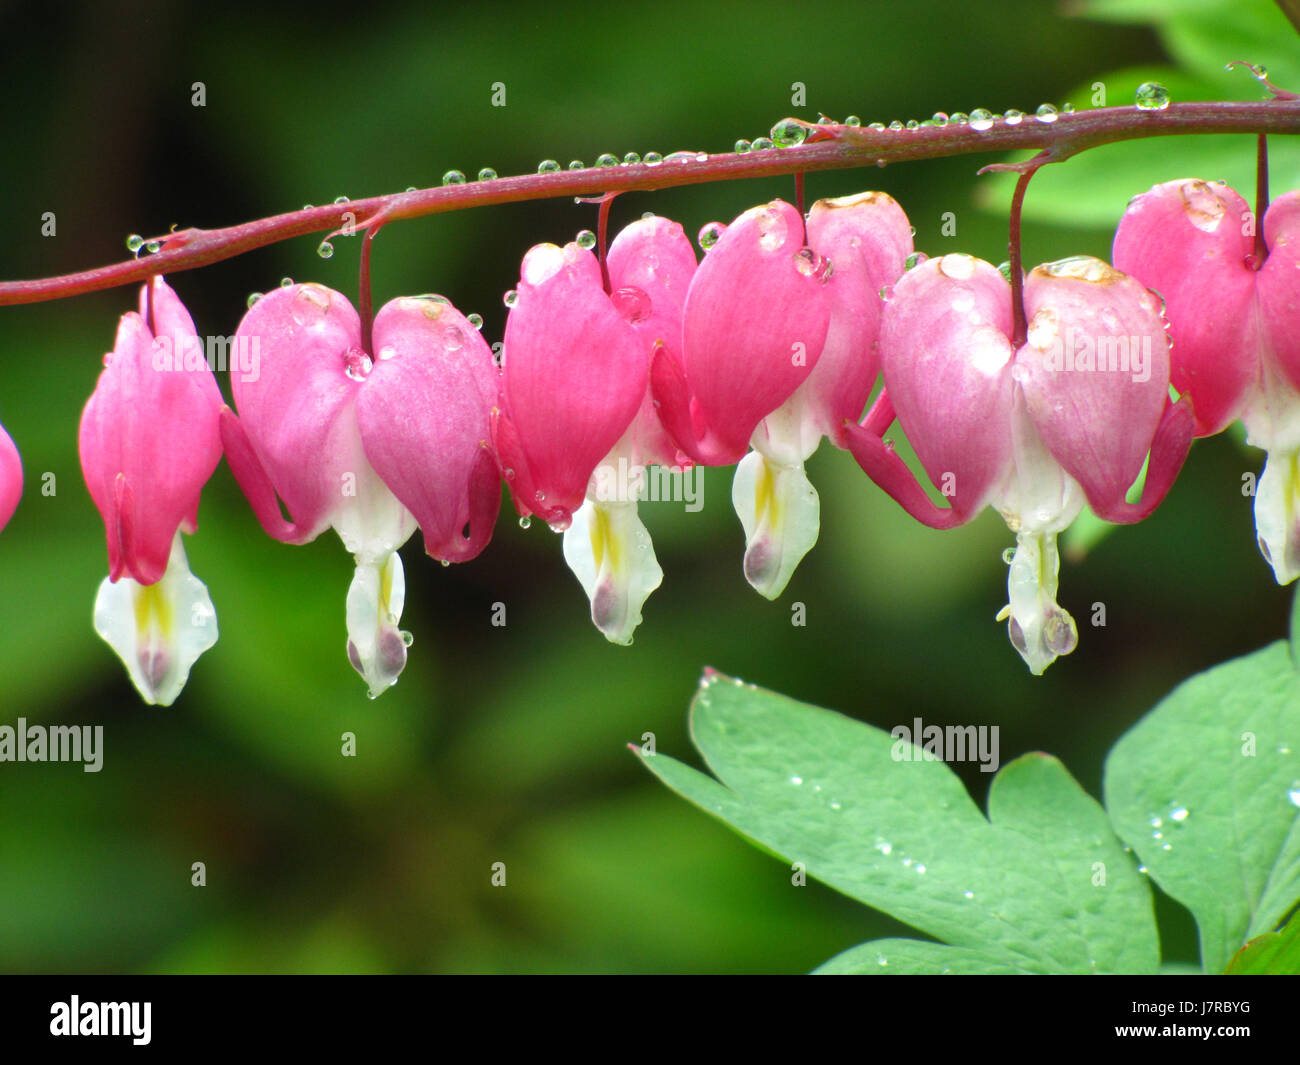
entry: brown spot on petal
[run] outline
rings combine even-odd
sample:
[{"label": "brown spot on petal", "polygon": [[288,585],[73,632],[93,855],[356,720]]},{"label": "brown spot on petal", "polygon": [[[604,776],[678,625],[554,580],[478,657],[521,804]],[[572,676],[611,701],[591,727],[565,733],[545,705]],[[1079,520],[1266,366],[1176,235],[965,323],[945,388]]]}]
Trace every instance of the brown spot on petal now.
[{"label": "brown spot on petal", "polygon": [[1180,190],[1184,203],[1184,210],[1190,222],[1195,226],[1205,232],[1215,232],[1226,212],[1225,203],[1206,181],[1189,181],[1181,186]]},{"label": "brown spot on petal", "polygon": [[814,209],[821,207],[826,209],[849,208],[866,205],[881,204],[890,204],[895,202],[889,194],[879,191],[868,191],[860,193],[836,198],[827,198],[819,200],[814,204]]},{"label": "brown spot on petal", "polygon": [[1043,264],[1035,268],[1031,275],[1078,280],[1096,284],[1110,284],[1125,280],[1127,275],[1105,262],[1092,256],[1073,256],[1050,263]]}]

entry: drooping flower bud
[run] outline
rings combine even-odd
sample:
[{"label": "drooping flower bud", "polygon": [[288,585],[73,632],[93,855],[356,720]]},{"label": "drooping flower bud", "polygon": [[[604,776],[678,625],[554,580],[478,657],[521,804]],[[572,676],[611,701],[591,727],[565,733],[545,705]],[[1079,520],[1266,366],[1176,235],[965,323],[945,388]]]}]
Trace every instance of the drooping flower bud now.
[{"label": "drooping flower bud", "polygon": [[0,426],[0,531],[3,529],[15,512],[21,497],[23,485],[23,474],[20,456],[12,439],[2,426]]},{"label": "drooping flower bud", "polygon": [[94,609],[95,629],[121,657],[140,694],[148,703],[170,705],[182,690],[194,661],[218,639],[215,613],[204,585],[190,574],[179,533],[195,533],[200,492],[220,459],[222,449],[218,427],[222,398],[187,310],[162,278],[154,278],[141,292],[139,313],[129,312],[121,318],[113,352],[106,356],[97,385],[83,412],[79,432],[80,461],[88,489],[106,527],[110,574],[100,586]]},{"label": "drooping flower bud", "polygon": [[859,418],[879,372],[877,341],[883,304],[878,292],[897,281],[913,248],[910,223],[899,205],[885,193],[869,192],[854,196],[816,202],[810,212],[807,227],[809,245],[826,264],[825,290],[829,304],[828,330],[820,355],[808,376],[778,408],[763,418],[751,436],[752,450],[739,462],[733,483],[733,502],[746,534],[745,574],[753,588],[773,600],[782,593],[800,560],[816,541],[819,530],[819,496],[804,473],[804,463],[815,451],[824,435],[839,442],[843,422]]},{"label": "drooping flower bud", "polygon": [[[915,517],[934,528],[949,528],[971,519],[987,504],[996,506],[1018,539],[1008,578],[1009,605],[1002,611],[1013,644],[1036,675],[1078,643],[1075,622],[1055,603],[1058,565],[1056,539],[1087,503],[1105,520],[1127,524],[1147,517],[1172,486],[1191,442],[1192,418],[1188,402],[1169,403],[1168,352],[1157,299],[1136,281],[1095,258],[1077,257],[1037,267],[1027,278],[1023,294],[1028,337],[1017,349],[1014,344],[1009,284],[993,266],[965,255],[948,255],[915,268],[901,279],[884,314],[881,338],[882,370],[887,398],[926,472],[950,506],[935,507],[888,444],[860,425],[846,425],[849,446],[866,472]],[[1149,454],[1148,471],[1140,503],[1130,504],[1125,498]]]},{"label": "drooping flower bud", "polygon": [[[398,551],[420,521],[428,554],[448,562],[474,557],[489,541],[499,502],[499,484],[488,442],[488,406],[495,381],[490,350],[471,324],[441,297],[394,300],[381,309],[372,326],[374,355],[363,347],[359,316],[344,296],[318,284],[299,284],[276,289],[259,300],[241,322],[235,341],[259,345],[262,371],[254,379],[231,379],[238,417],[228,409],[222,413],[221,431],[230,465],[266,532],[283,542],[304,544],[332,526],[356,561],[356,571],[347,599],[348,657],[375,697],[395,683],[405,663],[410,635],[398,629],[406,584]],[[282,517],[276,496],[285,503],[291,520]]]},{"label": "drooping flower bud", "polygon": [[1246,427],[1248,442],[1269,452],[1255,495],[1257,544],[1282,585],[1300,576],[1300,291],[1296,278],[1300,262],[1300,192],[1289,192],[1271,203],[1263,219],[1264,257],[1261,261],[1256,242],[1257,220],[1240,194],[1222,184],[1186,179],[1160,184],[1132,200],[1115,234],[1115,263],[1163,295],[1172,344],[1172,384],[1192,400],[1198,437],[1217,433],[1239,417]]}]

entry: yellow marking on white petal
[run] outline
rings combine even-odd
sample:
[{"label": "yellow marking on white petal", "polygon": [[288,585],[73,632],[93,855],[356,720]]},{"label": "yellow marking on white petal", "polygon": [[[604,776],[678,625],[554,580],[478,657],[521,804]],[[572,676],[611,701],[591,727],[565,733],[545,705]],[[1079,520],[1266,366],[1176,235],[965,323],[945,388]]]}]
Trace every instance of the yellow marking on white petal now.
[{"label": "yellow marking on white petal", "polygon": [[159,583],[140,587],[135,596],[134,606],[137,632],[142,635],[155,631],[160,634],[164,642],[170,643],[172,639],[173,625],[172,606],[162,591]]},{"label": "yellow marking on white petal", "polygon": [[755,524],[761,528],[764,516],[768,514],[768,524],[772,529],[780,526],[780,501],[776,489],[772,467],[765,461],[761,461],[762,471],[756,482],[755,493]]},{"label": "yellow marking on white petal", "polygon": [[390,602],[392,595],[392,581],[393,569],[390,557],[380,569],[380,583],[378,601],[378,616],[381,621],[389,620],[391,616]]},{"label": "yellow marking on white petal", "polygon": [[596,573],[601,573],[607,551],[611,570],[616,574],[622,571],[622,554],[618,537],[611,530],[609,512],[603,507],[598,505],[593,508],[593,520],[590,526],[590,537]]}]

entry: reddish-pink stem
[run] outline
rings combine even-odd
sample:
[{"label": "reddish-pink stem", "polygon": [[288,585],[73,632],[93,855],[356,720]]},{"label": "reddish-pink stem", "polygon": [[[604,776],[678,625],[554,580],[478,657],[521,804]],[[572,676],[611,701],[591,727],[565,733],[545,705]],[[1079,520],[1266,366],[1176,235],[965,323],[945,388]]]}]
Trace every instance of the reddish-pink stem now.
[{"label": "reddish-pink stem", "polygon": [[616,194],[611,193],[601,197],[598,213],[598,254],[602,278],[603,287],[606,294],[611,293],[611,284],[607,261],[607,237],[609,212]]},{"label": "reddish-pink stem", "polygon": [[360,255],[358,294],[359,310],[361,326],[362,348],[367,354],[374,355],[372,343],[373,306],[371,289],[370,266],[371,249],[372,243],[382,224],[367,227],[363,237]]},{"label": "reddish-pink stem", "polygon": [[1269,185],[1267,139],[1265,134],[1261,133],[1257,139],[1257,175],[1255,217],[1255,268],[1260,270],[1269,254],[1264,231],[1264,218],[1269,206]]},{"label": "reddish-pink stem", "polygon": [[155,274],[170,274],[215,263],[270,244],[308,234],[336,230],[346,223],[345,215],[372,218],[382,214],[386,222],[473,207],[555,197],[589,196],[633,190],[654,190],[714,181],[850,168],[956,155],[1042,149],[1056,162],[1098,145],[1151,136],[1227,133],[1300,134],[1300,100],[1282,98],[1252,103],[1218,102],[1175,104],[1162,111],[1145,111],[1129,106],[1063,114],[1048,123],[1029,116],[1011,127],[1000,121],[980,132],[963,123],[898,131],[798,123],[807,130],[807,143],[797,147],[703,157],[675,153],[690,160],[526,175],[387,195],[295,211],[218,230],[188,229],[161,237],[162,250],[152,255],[60,277],[0,283],[0,305],[47,301],[142,281]]}]

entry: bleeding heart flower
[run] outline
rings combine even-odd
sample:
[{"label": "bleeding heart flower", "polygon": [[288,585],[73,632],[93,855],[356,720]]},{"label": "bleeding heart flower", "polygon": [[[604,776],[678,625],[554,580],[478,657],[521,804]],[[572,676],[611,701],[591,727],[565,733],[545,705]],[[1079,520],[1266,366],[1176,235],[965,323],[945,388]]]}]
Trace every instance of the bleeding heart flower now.
[{"label": "bleeding heart flower", "polygon": [[[564,558],[582,584],[590,600],[593,622],[611,642],[630,645],[646,599],[662,581],[662,571],[655,557],[650,535],[637,513],[651,465],[682,470],[690,461],[682,457],[665,433],[648,387],[649,365],[657,344],[679,350],[683,309],[696,262],[694,252],[680,225],[662,217],[649,217],[629,224],[613,241],[606,260],[611,293],[606,297],[598,274],[582,273],[591,301],[607,300],[636,333],[640,362],[633,372],[641,387],[640,404],[627,429],[598,464],[588,480],[586,497],[563,534]],[[568,355],[559,349],[552,356],[564,362]]]},{"label": "bleeding heart flower", "polygon": [[[1023,288],[1028,337],[1018,346],[1014,343],[1010,286],[995,267],[969,256],[952,254],[916,267],[901,278],[884,313],[880,343],[885,399],[864,425],[846,424],[847,444],[865,471],[912,515],[933,528],[950,528],[972,519],[985,505],[995,505],[1018,538],[1008,580],[1009,604],[998,617],[1009,621],[1010,638],[1035,675],[1078,644],[1075,622],[1055,601],[1059,565],[1055,540],[1087,503],[1105,520],[1126,524],[1147,517],[1172,486],[1190,445],[1193,419],[1187,402],[1169,403],[1169,359],[1158,300],[1139,283],[1099,260],[1082,256],[1040,266],[1030,273]],[[951,506],[936,507],[896,454],[878,435],[895,413],[925,470]],[[1149,467],[1140,503],[1124,499],[1149,453]]]},{"label": "bleeding heart flower", "polygon": [[5,527],[15,511],[21,498],[23,483],[23,475],[21,461],[17,448],[8,433],[0,425],[0,531]]},{"label": "bleeding heart flower", "polygon": [[1271,203],[1263,219],[1265,257],[1256,252],[1256,218],[1240,194],[1222,184],[1186,179],[1157,185],[1131,202],[1115,234],[1115,264],[1163,295],[1172,345],[1172,384],[1192,401],[1198,436],[1213,435],[1240,417],[1247,428],[1248,442],[1269,452],[1255,495],[1255,517],[1259,547],[1281,585],[1300,577],[1300,287],[1296,280],[1300,262],[1300,192],[1289,192]]},{"label": "bleeding heart flower", "polygon": [[[235,343],[256,344],[261,353],[259,374],[231,377],[238,418],[227,408],[221,415],[221,431],[230,465],[266,532],[277,539],[301,545],[333,526],[357,563],[347,601],[348,657],[375,697],[394,683],[405,664],[410,636],[397,628],[404,602],[404,575],[398,550],[420,523],[427,553],[444,561],[464,561],[477,555],[490,539],[500,499],[495,459],[488,446],[488,409],[496,387],[491,351],[468,320],[441,297],[401,298],[386,304],[373,321],[373,354],[364,348],[359,317],[345,296],[317,284],[299,284],[276,289],[259,300],[241,322]],[[277,494],[292,518],[281,515]]]},{"label": "bleeding heart flower", "polygon": [[221,396],[189,314],[171,288],[159,277],[141,290],[139,313],[129,312],[120,321],[113,352],[106,356],[97,385],[83,412],[79,432],[80,459],[86,484],[106,527],[110,575],[101,583],[94,609],[94,627],[122,659],[143,699],[152,704],[170,705],[182,690],[194,661],[218,639],[215,614],[205,586],[190,573],[179,533],[195,533],[200,492],[220,459],[222,449],[218,428]]},{"label": "bleeding heart flower", "polygon": [[830,265],[824,287],[829,303],[829,319],[824,345],[813,369],[787,400],[760,422],[750,438],[753,449],[739,462],[733,482],[733,502],[746,534],[745,575],[754,588],[771,600],[783,592],[798,563],[815,543],[819,532],[819,496],[805,474],[804,464],[826,436],[839,443],[845,420],[856,421],[862,413],[880,368],[877,346],[883,303],[878,292],[897,281],[913,248],[910,223],[899,205],[885,193],[869,192],[854,196],[816,202],[810,210],[807,227],[809,246]]},{"label": "bleeding heart flower", "polygon": [[589,482],[598,464],[627,431],[642,404],[646,391],[647,363],[643,342],[631,320],[649,314],[648,299],[640,290],[626,289],[608,296],[603,289],[599,263],[592,253],[571,242],[563,248],[550,244],[535,245],[523,258],[521,279],[506,323],[498,405],[493,414],[493,434],[502,471],[520,517],[540,516],[558,531],[567,528],[586,495]]},{"label": "bleeding heart flower", "polygon": [[821,356],[829,328],[832,302],[827,285],[831,272],[829,262],[806,244],[802,217],[794,207],[780,200],[748,210],[719,235],[691,280],[684,310],[681,353],[666,344],[657,350],[652,367],[652,389],[665,425],[676,445],[699,464],[728,465],[741,460],[761,420],[781,406],[810,375]]}]

